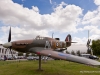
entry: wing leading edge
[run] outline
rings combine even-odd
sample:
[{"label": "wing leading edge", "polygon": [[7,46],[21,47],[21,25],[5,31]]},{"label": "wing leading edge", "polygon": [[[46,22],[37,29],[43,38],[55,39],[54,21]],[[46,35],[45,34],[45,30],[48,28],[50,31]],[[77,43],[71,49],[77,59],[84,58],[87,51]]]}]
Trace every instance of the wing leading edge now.
[{"label": "wing leading edge", "polygon": [[52,49],[48,49],[48,50],[43,48],[37,47],[36,48],[32,48],[28,51],[32,52],[42,55],[49,56],[54,58],[63,59],[61,60],[66,60],[79,63],[84,64],[98,66],[96,65],[100,65],[100,61],[99,63],[98,61],[86,58],[73,55],[69,54],[67,54],[59,52],[53,51]]}]

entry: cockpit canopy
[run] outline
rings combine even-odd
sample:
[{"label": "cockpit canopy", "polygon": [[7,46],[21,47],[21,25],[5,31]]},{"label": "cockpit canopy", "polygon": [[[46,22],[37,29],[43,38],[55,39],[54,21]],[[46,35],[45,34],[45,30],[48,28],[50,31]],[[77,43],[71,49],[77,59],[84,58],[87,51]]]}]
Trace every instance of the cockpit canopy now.
[{"label": "cockpit canopy", "polygon": [[56,40],[60,40],[60,38],[55,38]]},{"label": "cockpit canopy", "polygon": [[44,37],[42,37],[38,35],[38,37],[37,35],[35,39],[37,40],[44,39]]}]

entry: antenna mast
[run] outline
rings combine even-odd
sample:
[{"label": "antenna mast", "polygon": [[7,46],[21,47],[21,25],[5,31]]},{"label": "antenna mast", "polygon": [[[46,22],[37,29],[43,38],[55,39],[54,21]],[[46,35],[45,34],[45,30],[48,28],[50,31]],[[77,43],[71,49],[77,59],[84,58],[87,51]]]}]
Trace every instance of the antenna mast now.
[{"label": "antenna mast", "polygon": [[52,39],[53,37],[54,31],[52,34]]},{"label": "antenna mast", "polygon": [[88,41],[89,39],[89,29],[88,31]]}]

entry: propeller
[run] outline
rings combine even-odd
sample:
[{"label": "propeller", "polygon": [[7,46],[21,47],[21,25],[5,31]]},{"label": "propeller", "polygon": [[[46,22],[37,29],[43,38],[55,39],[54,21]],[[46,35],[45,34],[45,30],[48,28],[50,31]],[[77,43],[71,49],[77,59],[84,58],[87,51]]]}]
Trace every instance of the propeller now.
[{"label": "propeller", "polygon": [[11,36],[11,26],[10,28],[8,38],[8,43],[3,44],[3,46],[7,48],[8,49],[10,49],[10,52],[12,56],[12,59],[13,57],[14,59],[13,54],[11,50],[12,49]]},{"label": "propeller", "polygon": [[[12,41],[11,40],[11,27],[10,27],[8,39],[8,42]],[[12,50],[11,52],[12,46],[9,47],[10,51],[10,52],[13,58],[14,58],[13,55]]]}]

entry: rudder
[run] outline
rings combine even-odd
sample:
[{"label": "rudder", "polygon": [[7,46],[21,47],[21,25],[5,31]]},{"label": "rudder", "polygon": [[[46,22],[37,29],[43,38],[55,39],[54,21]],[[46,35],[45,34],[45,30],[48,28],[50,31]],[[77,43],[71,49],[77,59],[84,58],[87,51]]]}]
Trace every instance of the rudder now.
[{"label": "rudder", "polygon": [[66,48],[67,47],[71,46],[71,43],[72,39],[70,34],[69,33],[65,39],[66,44]]}]

